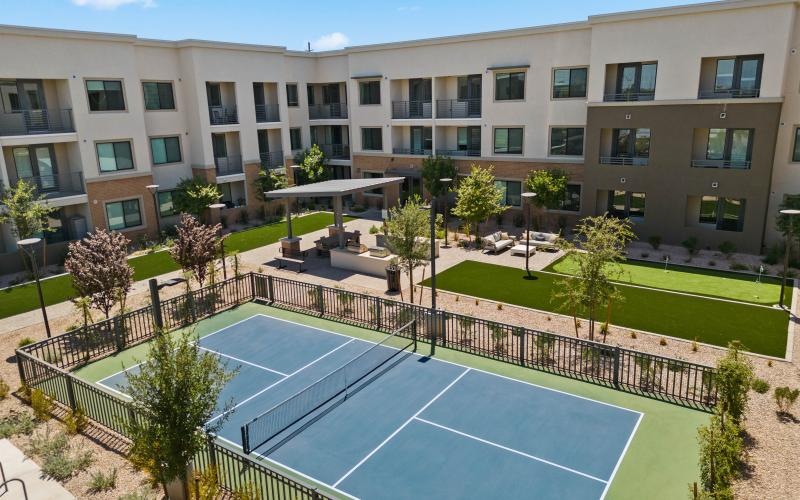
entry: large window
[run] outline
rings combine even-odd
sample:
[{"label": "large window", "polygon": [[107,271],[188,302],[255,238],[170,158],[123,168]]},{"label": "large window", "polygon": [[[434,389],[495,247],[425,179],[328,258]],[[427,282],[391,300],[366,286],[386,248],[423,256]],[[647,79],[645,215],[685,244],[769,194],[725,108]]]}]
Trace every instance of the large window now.
[{"label": "large window", "polygon": [[524,100],[525,74],[524,70],[519,72],[502,72],[495,73],[495,100]]},{"label": "large window", "polygon": [[516,207],[521,205],[521,199],[522,185],[521,181],[495,180],[495,186],[503,192],[503,197],[501,201],[504,205]]},{"label": "large window", "polygon": [[796,127],[794,137],[794,145],[792,159],[793,162],[800,162],[800,127]]},{"label": "large window", "polygon": [[142,82],[146,110],[174,110],[175,106],[172,82]]},{"label": "large window", "polygon": [[131,143],[128,141],[113,142],[97,143],[96,146],[99,162],[100,172],[109,172],[125,170],[130,170],[134,168],[132,156]]},{"label": "large window", "polygon": [[550,156],[583,156],[584,128],[551,128],[550,147]]},{"label": "large window", "polygon": [[140,209],[140,204],[138,199],[124,201],[112,202],[106,204],[106,211],[109,229],[114,230],[119,230],[143,225]]},{"label": "large window", "polygon": [[[384,173],[374,172],[362,172],[362,178],[367,179],[379,179],[384,177]],[[377,188],[365,191],[366,194],[383,195],[383,188]]]},{"label": "large window", "polygon": [[303,149],[302,147],[301,132],[301,128],[297,127],[297,128],[289,128],[290,144],[291,150],[295,151]]},{"label": "large window", "polygon": [[360,105],[375,105],[380,104],[380,81],[365,81],[359,82],[359,87]]},{"label": "large window", "polygon": [[476,126],[470,127],[457,127],[457,151],[464,151],[467,156],[479,156],[481,149],[481,128]]},{"label": "large window", "polygon": [[568,184],[566,188],[565,194],[560,204],[559,210],[578,212],[580,211],[581,201],[581,192],[582,186],[579,184]]},{"label": "large window", "polygon": [[159,213],[161,217],[168,217],[176,214],[177,212],[174,206],[173,198],[175,191],[163,191],[157,193]]},{"label": "large window", "polygon": [[[716,161],[720,164],[710,166],[718,166],[742,168],[749,168],[751,158],[753,129],[709,129],[706,153],[706,160]],[[707,166],[704,162],[703,166]]]},{"label": "large window", "polygon": [[745,203],[744,199],[729,198],[714,196],[702,196],[700,206],[699,223],[704,224],[712,225],[718,230],[741,232],[743,228]]},{"label": "large window", "polygon": [[759,93],[763,55],[756,55],[754,56],[743,56],[718,59],[716,63],[715,84],[714,89],[715,93],[729,93],[734,97],[758,97]]},{"label": "large window", "polygon": [[122,83],[120,80],[87,80],[86,83],[90,111],[118,111],[125,110],[125,106],[123,94]]},{"label": "large window", "polygon": [[[624,158],[641,159],[649,157],[650,147],[650,129],[613,129],[612,157],[617,158]],[[631,164],[638,164],[635,160]]]},{"label": "large window", "polygon": [[362,150],[369,151],[382,151],[383,148],[382,143],[382,129],[379,127],[364,127],[361,129],[362,135]]},{"label": "large window", "polygon": [[522,154],[523,132],[523,128],[496,128],[494,131],[494,154]]},{"label": "large window", "polygon": [[628,63],[618,65],[618,70],[615,100],[653,100],[655,91],[657,67],[657,63]]},{"label": "large window", "polygon": [[638,192],[630,192],[618,190],[609,191],[608,198],[608,211],[610,215],[617,217],[624,218],[628,217],[635,218],[643,218],[645,215],[645,193]]},{"label": "large window", "polygon": [[290,107],[295,107],[299,106],[298,97],[298,89],[296,83],[286,83],[287,99],[287,105]]},{"label": "large window", "polygon": [[171,163],[176,163],[181,161],[180,137],[176,136],[171,137],[165,137],[151,138],[150,140],[152,157],[154,165],[159,165]]},{"label": "large window", "polygon": [[587,73],[587,68],[571,68],[567,69],[555,69],[553,77],[553,98],[567,98],[586,97]]}]

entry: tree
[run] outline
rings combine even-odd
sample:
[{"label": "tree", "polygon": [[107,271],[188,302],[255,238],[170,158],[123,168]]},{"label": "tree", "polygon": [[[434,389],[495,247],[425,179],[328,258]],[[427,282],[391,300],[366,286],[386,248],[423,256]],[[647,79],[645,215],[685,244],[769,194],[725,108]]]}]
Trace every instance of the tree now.
[{"label": "tree", "polygon": [[567,299],[566,302],[575,312],[578,305],[585,311],[589,321],[589,339],[594,341],[594,331],[595,321],[601,307],[607,306],[606,323],[610,322],[611,302],[620,296],[613,281],[622,271],[619,262],[623,261],[626,245],[635,237],[629,220],[603,216],[584,218],[575,228],[576,240],[580,242],[580,248],[575,243],[564,240],[559,240],[559,246],[566,252],[567,258],[574,260],[578,266],[574,277],[559,279],[554,289],[554,297]]},{"label": "tree", "polygon": [[447,193],[448,187],[443,184],[440,179],[445,178],[456,179],[458,172],[454,162],[450,157],[438,156],[430,156],[422,160],[422,168],[421,172],[424,189],[434,197],[437,197]]},{"label": "tree", "polygon": [[543,209],[558,209],[565,196],[569,177],[566,171],[558,169],[544,169],[540,170],[534,170],[529,173],[525,181],[525,185],[528,191],[536,193],[536,197],[532,201],[537,209],[538,228],[543,227]]},{"label": "tree", "polygon": [[328,166],[328,160],[323,152],[317,144],[313,144],[311,148],[300,153],[295,158],[295,162],[298,166],[302,177],[295,183],[300,184],[311,182],[320,182],[329,179],[330,173]]},{"label": "tree", "polygon": [[404,205],[391,208],[389,214],[387,240],[389,245],[397,255],[400,267],[406,271],[411,287],[410,303],[414,303],[414,291],[413,270],[423,264],[430,255],[430,244],[422,241],[428,229],[429,216],[428,212],[422,209],[421,200],[417,195],[408,199]]},{"label": "tree", "polygon": [[264,213],[266,213],[266,204],[272,200],[271,198],[267,198],[264,193],[269,191],[286,188],[288,184],[287,176],[282,172],[271,169],[260,169],[258,176],[253,182],[256,197],[264,204]]},{"label": "tree", "polygon": [[65,261],[65,268],[72,276],[73,286],[80,296],[89,298],[94,306],[109,319],[111,309],[118,303],[122,304],[132,285],[134,272],[127,260],[127,252],[128,240],[120,233],[99,229],[82,240],[69,244],[67,257]]},{"label": "tree", "polygon": [[211,423],[207,423],[217,407],[219,395],[226,384],[232,379],[236,372],[227,370],[215,354],[201,350],[192,331],[186,331],[176,337],[163,333],[157,334],[152,342],[147,359],[137,372],[127,372],[128,386],[127,392],[133,400],[127,405],[139,417],[130,419],[125,423],[132,442],[130,456],[133,463],[146,471],[167,491],[167,485],[178,478],[187,492],[186,475],[189,464],[206,443],[206,437],[201,430],[205,425],[206,432],[216,432],[227,419],[233,402],[227,403],[221,417]]},{"label": "tree", "polygon": [[721,414],[717,413],[711,417],[709,424],[698,429],[698,440],[700,447],[700,455],[699,462],[701,483],[704,491],[716,500],[732,499],[733,495],[730,488],[733,479],[737,476],[740,464],[743,447],[743,440],[740,434],[740,429],[732,420],[724,418]]},{"label": "tree", "polygon": [[201,287],[203,286],[208,272],[208,265],[216,259],[218,246],[218,235],[221,229],[220,223],[210,227],[203,224],[190,214],[182,214],[176,229],[176,235],[173,247],[169,250],[173,258],[185,272],[191,272]]},{"label": "tree", "polygon": [[181,179],[176,188],[173,197],[173,201],[174,207],[178,212],[190,214],[200,217],[211,204],[218,203],[221,195],[217,185],[209,183],[199,177]]},{"label": "tree", "polygon": [[741,352],[739,344],[735,342],[729,344],[727,354],[718,361],[715,379],[715,383],[718,391],[718,404],[723,415],[729,415],[736,425],[740,425],[748,403],[748,393],[754,376],[752,364]]},{"label": "tree", "polygon": [[34,184],[21,179],[11,188],[2,192],[0,199],[0,205],[5,205],[5,210],[0,212],[0,223],[11,223],[11,229],[15,237],[20,240],[30,238],[38,234],[53,230],[47,226],[47,217],[58,208],[48,206],[44,195],[38,193]]},{"label": "tree", "polygon": [[477,236],[479,223],[492,216],[500,214],[508,208],[503,205],[503,193],[495,184],[495,178],[493,174],[493,167],[483,168],[473,165],[468,176],[460,180],[457,190],[457,201],[452,211],[456,216],[470,224],[474,224]]}]

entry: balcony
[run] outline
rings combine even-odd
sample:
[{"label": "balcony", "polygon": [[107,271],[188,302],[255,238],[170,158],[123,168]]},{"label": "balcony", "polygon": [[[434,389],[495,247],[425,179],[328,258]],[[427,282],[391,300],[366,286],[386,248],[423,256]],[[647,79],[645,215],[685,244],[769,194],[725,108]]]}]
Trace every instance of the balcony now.
[{"label": "balcony", "polygon": [[83,181],[83,176],[81,172],[65,172],[51,175],[34,176],[21,178],[18,179],[14,178],[10,179],[12,185],[21,180],[34,185],[37,192],[42,195],[47,199],[52,199],[77,195],[85,194],[85,189]]},{"label": "balcony", "polygon": [[272,122],[276,122],[280,121],[279,112],[279,105],[265,105],[255,105],[256,119],[258,123]]},{"label": "balcony", "polygon": [[216,172],[218,176],[239,174],[243,172],[241,155],[233,155],[231,156],[215,158],[215,162]]},{"label": "balcony", "polygon": [[309,119],[313,120],[320,119],[336,119],[347,118],[348,116],[346,103],[333,103],[329,104],[318,104],[309,106]]},{"label": "balcony", "polygon": [[436,117],[440,119],[455,118],[481,118],[481,98],[474,98],[472,99],[436,99]]},{"label": "balcony", "polygon": [[238,116],[236,106],[209,106],[209,116],[211,125],[217,125],[238,124]]},{"label": "balcony", "polygon": [[392,119],[428,119],[432,118],[432,101],[392,101]]},{"label": "balcony", "polygon": [[8,136],[75,132],[74,126],[72,118],[72,113],[70,109],[45,109],[41,110],[21,110],[10,113],[0,113],[0,135],[4,136]]},{"label": "balcony", "polygon": [[654,100],[655,92],[624,92],[620,93],[614,93],[604,94],[604,102],[621,102],[644,101],[650,101]]},{"label": "balcony", "polygon": [[751,161],[747,160],[714,160],[703,159],[699,160],[692,160],[691,165],[692,167],[701,168],[715,168],[738,169],[746,170],[751,168]]},{"label": "balcony", "polygon": [[270,152],[264,152],[260,153],[261,167],[265,169],[271,169],[282,166],[284,165],[283,151],[272,151]]},{"label": "balcony", "polygon": [[746,88],[744,89],[732,89],[700,90],[698,96],[699,99],[724,99],[747,98],[758,98],[760,95],[760,88]]},{"label": "balcony", "polygon": [[412,155],[429,156],[433,153],[431,149],[394,148],[392,150],[392,154],[403,155]]},{"label": "balcony", "polygon": [[601,156],[599,159],[599,164],[612,165],[645,166],[649,165],[649,158],[647,157],[614,156]]},{"label": "balcony", "polygon": [[453,157],[464,156],[477,157],[481,155],[481,151],[478,149],[466,149],[462,150],[456,149],[457,150],[449,149],[436,149],[436,155],[441,156]]},{"label": "balcony", "polygon": [[339,159],[350,160],[350,152],[349,145],[341,144],[318,144],[318,146],[322,151],[327,158],[332,159]]}]

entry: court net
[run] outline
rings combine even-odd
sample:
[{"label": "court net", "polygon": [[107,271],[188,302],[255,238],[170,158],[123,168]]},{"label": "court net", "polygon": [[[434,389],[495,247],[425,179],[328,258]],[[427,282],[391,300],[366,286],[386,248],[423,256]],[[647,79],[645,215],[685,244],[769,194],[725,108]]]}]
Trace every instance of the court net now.
[{"label": "court net", "polygon": [[379,343],[374,345],[345,364],[266,411],[241,427],[243,451],[247,454],[266,443],[285,430],[326,404],[337,398],[346,399],[350,389],[400,353],[416,345],[415,324],[413,320],[394,331]]}]

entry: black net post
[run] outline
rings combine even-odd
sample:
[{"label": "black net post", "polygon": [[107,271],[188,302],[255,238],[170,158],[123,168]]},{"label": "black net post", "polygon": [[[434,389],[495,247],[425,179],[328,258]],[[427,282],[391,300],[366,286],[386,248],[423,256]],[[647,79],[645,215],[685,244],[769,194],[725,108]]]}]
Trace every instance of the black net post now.
[{"label": "black net post", "polygon": [[433,308],[430,311],[430,316],[428,325],[429,327],[430,353],[430,357],[435,355],[438,331],[438,311]]},{"label": "black net post", "polygon": [[275,301],[274,288],[274,280],[272,275],[267,276],[267,283],[268,287],[267,288],[268,296],[267,298],[270,303],[274,303]]},{"label": "black net post", "polygon": [[157,329],[163,329],[164,326],[162,313],[160,297],[158,289],[157,279],[153,278],[148,281],[151,298],[153,320]]},{"label": "black net post", "polygon": [[413,351],[416,352],[417,348],[417,321],[413,320],[411,324],[411,332],[413,344]]},{"label": "black net post", "polygon": [[615,388],[619,389],[620,364],[620,349],[616,347],[613,348],[614,355],[613,380],[613,384]]}]

